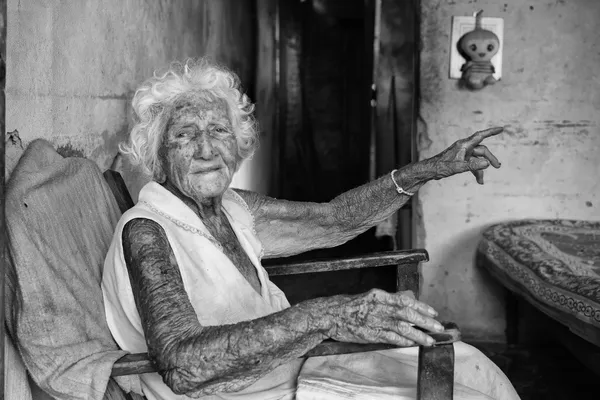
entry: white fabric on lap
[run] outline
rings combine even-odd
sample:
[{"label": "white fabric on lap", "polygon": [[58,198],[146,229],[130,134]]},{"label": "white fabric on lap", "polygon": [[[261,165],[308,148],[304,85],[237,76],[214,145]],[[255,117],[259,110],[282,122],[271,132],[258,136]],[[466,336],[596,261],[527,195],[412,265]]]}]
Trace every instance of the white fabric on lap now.
[{"label": "white fabric on lap", "polygon": [[[296,400],[341,400],[345,399],[362,400],[416,400],[416,392],[418,357],[418,347],[343,355],[311,358],[304,364],[299,376]],[[455,377],[454,400],[472,400],[476,399],[489,400],[515,400],[519,398],[511,383],[500,369],[490,360],[478,350],[471,346],[462,342],[454,343],[455,356]]]}]

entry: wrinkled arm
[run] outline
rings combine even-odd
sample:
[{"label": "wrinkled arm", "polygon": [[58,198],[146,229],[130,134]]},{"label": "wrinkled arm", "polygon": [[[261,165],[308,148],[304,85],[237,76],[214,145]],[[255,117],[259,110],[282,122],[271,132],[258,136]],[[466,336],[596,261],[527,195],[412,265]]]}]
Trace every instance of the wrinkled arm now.
[{"label": "wrinkled arm", "polygon": [[[327,203],[322,204],[284,201],[274,199],[251,192],[239,191],[249,207],[255,219],[256,231],[264,247],[266,257],[288,256],[319,248],[335,247],[342,244],[384,220],[405,204],[410,197],[398,194],[388,174],[381,178],[344,193]],[[501,126],[476,132],[468,137],[457,141],[440,153],[430,158],[405,166],[396,172],[395,179],[404,190],[414,192],[429,180],[445,178],[457,174],[469,171],[474,174],[478,183],[483,184],[483,171],[491,165],[496,168],[500,168],[500,162],[487,147],[481,144],[483,140],[499,134],[504,130]]]},{"label": "wrinkled arm", "polygon": [[320,310],[327,309],[322,303],[326,299],[315,299],[262,318],[223,326],[201,326],[185,291],[175,256],[164,231],[156,222],[145,219],[134,219],[126,224],[122,234],[124,253],[134,297],[142,323],[150,357],[156,364],[165,383],[177,394],[186,394],[193,397],[220,392],[236,392],[248,386],[278,366],[304,354],[326,338],[328,327]]},{"label": "wrinkled arm", "polygon": [[[257,193],[239,190],[237,191],[247,203],[254,217],[257,234],[265,249],[265,257],[283,257],[301,253],[314,249],[334,247],[344,243],[383,221],[404,205],[409,200],[409,196],[398,194],[388,173],[380,178],[344,193],[327,203],[296,202],[275,199]],[[426,182],[436,178],[433,170],[425,161],[404,167],[395,173],[396,182],[406,191],[413,192],[417,190]]]}]

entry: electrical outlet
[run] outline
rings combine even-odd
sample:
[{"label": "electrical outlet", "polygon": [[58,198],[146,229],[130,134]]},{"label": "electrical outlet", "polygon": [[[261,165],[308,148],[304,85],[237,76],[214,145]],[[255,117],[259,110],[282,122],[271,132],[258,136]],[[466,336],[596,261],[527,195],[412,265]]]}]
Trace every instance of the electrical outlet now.
[{"label": "electrical outlet", "polygon": [[[475,16],[452,16],[452,23],[450,57],[450,68],[449,77],[452,79],[460,79],[462,75],[461,67],[466,61],[461,55],[457,48],[457,43],[462,36],[475,28]],[[503,18],[481,17],[482,28],[494,32],[498,37],[500,42],[498,51],[491,60],[495,68],[494,76],[497,80],[501,80],[502,72],[503,40],[503,33],[504,23]]]}]

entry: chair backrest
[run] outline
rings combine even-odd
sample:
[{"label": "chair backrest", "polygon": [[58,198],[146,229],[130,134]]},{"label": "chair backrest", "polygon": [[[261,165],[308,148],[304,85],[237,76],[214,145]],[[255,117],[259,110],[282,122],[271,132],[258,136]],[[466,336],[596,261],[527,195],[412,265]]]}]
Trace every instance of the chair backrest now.
[{"label": "chair backrest", "polygon": [[102,173],[120,209],[121,213],[124,213],[135,205],[126,185],[120,173],[110,169],[109,169]]}]

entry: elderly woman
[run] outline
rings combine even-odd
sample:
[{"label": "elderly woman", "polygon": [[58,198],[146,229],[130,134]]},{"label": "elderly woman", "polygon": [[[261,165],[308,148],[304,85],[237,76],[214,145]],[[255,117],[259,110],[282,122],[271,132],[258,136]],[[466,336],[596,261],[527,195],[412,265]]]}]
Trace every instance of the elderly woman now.
[{"label": "elderly woman", "polygon": [[[122,349],[132,352],[148,352],[160,372],[141,376],[144,393],[149,399],[203,398],[210,399],[293,399],[303,362],[300,357],[328,337],[339,341],[390,343],[398,346],[433,345],[433,339],[413,324],[430,332],[443,331],[435,310],[406,293],[388,293],[377,289],[360,295],[341,295],[310,300],[290,307],[283,293],[271,282],[261,264],[262,257],[280,257],[343,244],[393,214],[426,182],[471,170],[482,184],[483,170],[490,165],[498,168],[501,164],[481,142],[488,137],[502,132],[501,128],[487,129],[457,142],[439,155],[392,172],[377,180],[347,192],[324,204],[278,200],[248,191],[232,190],[229,186],[240,165],[257,148],[257,134],[252,102],[240,90],[238,76],[205,60],[175,64],[165,73],[148,80],[136,92],[132,103],[137,119],[128,143],[120,149],[151,172],[153,179],[140,190],[138,203],[120,218],[106,261],[102,283],[107,317],[113,336]],[[464,373],[457,347],[457,385],[468,398],[518,398],[504,375],[491,362],[466,344],[461,344],[480,364]],[[390,350],[389,357],[417,358],[400,350]]]}]

